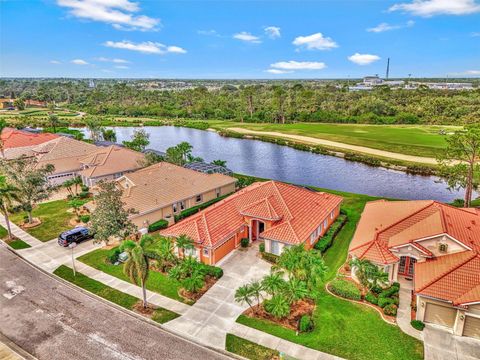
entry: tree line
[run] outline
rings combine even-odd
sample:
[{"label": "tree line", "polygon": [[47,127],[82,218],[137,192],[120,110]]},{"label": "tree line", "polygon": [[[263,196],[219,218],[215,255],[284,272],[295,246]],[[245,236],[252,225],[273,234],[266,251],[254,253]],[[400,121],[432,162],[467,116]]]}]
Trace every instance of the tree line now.
[{"label": "tree line", "polygon": [[232,120],[236,121],[276,123],[305,122],[359,123],[376,124],[464,124],[477,122],[480,117],[480,90],[464,91],[432,90],[423,87],[416,90],[392,89],[386,86],[379,86],[371,91],[350,92],[345,82],[328,82],[322,83],[300,82],[224,85],[219,88],[208,88],[204,86],[180,90],[150,90],[144,88],[134,81],[127,82],[113,81],[103,83],[91,89],[85,81],[34,81],[19,83],[21,80],[4,81],[0,82],[0,95],[7,96],[13,95],[22,99],[33,99],[58,104],[94,115],[110,115],[140,117],[149,116],[173,118]]}]

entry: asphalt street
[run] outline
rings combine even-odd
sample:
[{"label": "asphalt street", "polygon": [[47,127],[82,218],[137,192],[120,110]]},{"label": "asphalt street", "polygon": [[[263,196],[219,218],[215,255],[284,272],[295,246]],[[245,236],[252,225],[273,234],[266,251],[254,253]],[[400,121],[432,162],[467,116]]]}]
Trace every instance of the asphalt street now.
[{"label": "asphalt street", "polygon": [[26,351],[41,360],[68,359],[117,359],[121,360],[162,359],[228,359],[228,357],[181,338],[127,314],[47,275],[33,267],[0,244],[0,332]]}]

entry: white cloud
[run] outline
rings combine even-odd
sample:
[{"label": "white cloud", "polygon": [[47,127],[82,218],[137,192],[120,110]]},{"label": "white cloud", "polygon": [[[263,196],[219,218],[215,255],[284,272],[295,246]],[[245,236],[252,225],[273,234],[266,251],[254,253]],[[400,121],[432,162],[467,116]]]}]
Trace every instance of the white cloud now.
[{"label": "white cloud", "polygon": [[197,34],[207,36],[219,36],[219,35],[216,30],[212,29],[208,30],[197,30]]},{"label": "white cloud", "polygon": [[355,53],[355,54],[348,57],[349,60],[354,63],[360,65],[367,65],[379,60],[380,60],[380,57],[376,55]]},{"label": "white cloud", "polygon": [[372,28],[368,28],[367,31],[370,32],[379,33],[394,30],[410,27],[414,26],[415,24],[416,23],[412,20],[408,20],[404,25],[392,25],[384,22]]},{"label": "white cloud", "polygon": [[280,61],[282,62],[277,62],[270,65],[271,68],[285,70],[320,70],[325,68],[326,64],[322,62],[299,61]]},{"label": "white cloud", "polygon": [[234,34],[233,37],[235,39],[247,42],[254,43],[261,43],[261,41],[259,37],[247,32],[243,31],[242,32]]},{"label": "white cloud", "polygon": [[155,30],[160,23],[159,19],[149,17],[145,15],[134,15],[140,10],[138,3],[127,0],[57,0],[58,6],[69,8],[69,14],[78,18],[108,23],[113,25],[116,29],[123,30],[140,30],[144,31],[151,30]]},{"label": "white cloud", "polygon": [[163,44],[155,42],[147,41],[148,42],[134,43],[130,41],[124,40],[119,42],[109,41],[105,42],[104,46],[108,47],[128,50],[135,51],[148,54],[157,54],[164,55],[162,54],[172,53],[183,54],[187,52],[186,50],[180,47],[176,46],[167,46]]},{"label": "white cloud", "polygon": [[110,62],[119,64],[123,64],[130,63],[128,60],[117,58],[110,58],[100,57],[95,60],[97,60],[103,62]]},{"label": "white cloud", "polygon": [[277,69],[269,69],[265,71],[272,74],[283,74],[292,73],[292,71],[289,71]]},{"label": "white cloud", "polygon": [[464,73],[467,75],[480,76],[480,70],[469,70]]},{"label": "white cloud", "polygon": [[264,28],[264,30],[265,34],[272,39],[280,38],[281,36],[281,31],[280,27],[272,26],[268,26]]},{"label": "white cloud", "polygon": [[50,63],[53,64],[57,64],[55,65],[61,64],[61,62],[57,60],[51,60]]},{"label": "white cloud", "polygon": [[71,61],[72,64],[79,65],[88,65],[89,63],[82,59],[75,59]]},{"label": "white cloud", "polygon": [[401,11],[424,17],[429,17],[437,15],[466,15],[480,12],[480,5],[474,0],[413,0],[412,2],[395,4],[389,8],[389,11]]},{"label": "white cloud", "polygon": [[299,47],[304,47],[310,50],[327,50],[338,47],[338,44],[332,39],[328,37],[324,37],[322,33],[316,33],[311,35],[305,36],[299,36],[294,39],[293,44]]},{"label": "white cloud", "polygon": [[116,69],[129,69],[129,67],[124,65],[118,65],[114,66]]}]

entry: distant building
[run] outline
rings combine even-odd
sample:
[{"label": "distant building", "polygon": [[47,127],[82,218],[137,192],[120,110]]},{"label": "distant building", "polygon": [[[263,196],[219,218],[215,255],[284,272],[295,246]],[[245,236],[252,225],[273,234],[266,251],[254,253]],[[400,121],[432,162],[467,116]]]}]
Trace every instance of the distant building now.
[{"label": "distant building", "polygon": [[378,76],[367,76],[363,78],[363,84],[367,86],[372,86],[384,84],[382,83],[385,81]]}]

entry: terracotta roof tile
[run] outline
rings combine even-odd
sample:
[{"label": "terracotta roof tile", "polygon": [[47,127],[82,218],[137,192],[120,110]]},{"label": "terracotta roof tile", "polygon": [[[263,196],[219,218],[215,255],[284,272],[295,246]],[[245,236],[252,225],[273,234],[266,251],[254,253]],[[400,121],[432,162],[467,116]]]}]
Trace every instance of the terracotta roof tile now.
[{"label": "terracotta roof tile", "polygon": [[1,134],[1,140],[3,144],[4,149],[8,149],[22,147],[28,147],[38,145],[57,138],[60,136],[54,134],[48,133],[32,133],[25,131],[15,129],[11,128],[4,128]]}]

